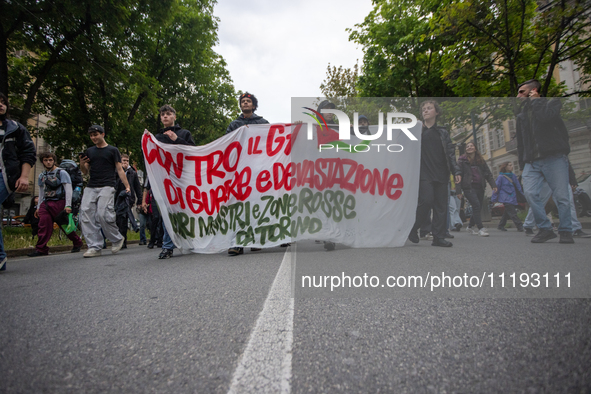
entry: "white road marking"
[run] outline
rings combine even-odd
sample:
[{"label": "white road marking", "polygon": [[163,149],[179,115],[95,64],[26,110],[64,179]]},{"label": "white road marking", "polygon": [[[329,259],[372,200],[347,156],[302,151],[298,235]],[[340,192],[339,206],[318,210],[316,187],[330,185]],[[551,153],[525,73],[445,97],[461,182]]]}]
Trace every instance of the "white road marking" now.
[{"label": "white road marking", "polygon": [[292,245],[285,253],[283,260],[247,345],[233,377],[228,393],[234,394],[243,393],[291,393],[291,385],[294,300],[291,291],[292,269],[290,249],[296,245]]}]

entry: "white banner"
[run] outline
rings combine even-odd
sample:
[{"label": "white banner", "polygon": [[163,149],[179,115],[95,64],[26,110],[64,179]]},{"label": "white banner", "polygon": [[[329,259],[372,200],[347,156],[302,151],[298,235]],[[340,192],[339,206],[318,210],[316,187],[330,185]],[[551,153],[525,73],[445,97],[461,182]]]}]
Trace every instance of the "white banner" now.
[{"label": "white banner", "polygon": [[175,245],[184,253],[219,253],[233,246],[256,247],[270,247],[305,239],[327,240],[354,247],[390,247],[403,245],[414,222],[418,193],[420,158],[420,124],[409,130],[419,139],[412,142],[401,130],[394,130],[390,140],[361,141],[354,137],[346,143],[337,141],[338,133],[316,127],[312,140],[307,140],[306,124],[293,125],[285,124],[245,126],[205,146],[162,144],[149,133],[144,133],[142,143],[147,172],[153,193],[160,208],[165,226]]}]

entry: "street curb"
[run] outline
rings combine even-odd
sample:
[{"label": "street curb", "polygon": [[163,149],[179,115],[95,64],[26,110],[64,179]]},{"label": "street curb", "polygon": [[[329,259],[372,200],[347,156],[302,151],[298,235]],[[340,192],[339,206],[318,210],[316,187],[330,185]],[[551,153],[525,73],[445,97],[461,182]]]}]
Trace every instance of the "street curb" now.
[{"label": "street curb", "polygon": [[[34,246],[29,248],[15,249],[6,251],[7,257],[11,258],[16,257],[25,256],[35,251],[36,249]],[[49,247],[50,251],[48,252],[51,254],[55,254],[59,253],[70,252],[72,248],[72,245],[60,245],[58,246],[53,246]],[[128,240],[126,244],[138,244],[140,240]],[[81,251],[87,249],[87,245],[85,244],[81,247]],[[110,242],[108,240],[107,245],[110,245]]]}]

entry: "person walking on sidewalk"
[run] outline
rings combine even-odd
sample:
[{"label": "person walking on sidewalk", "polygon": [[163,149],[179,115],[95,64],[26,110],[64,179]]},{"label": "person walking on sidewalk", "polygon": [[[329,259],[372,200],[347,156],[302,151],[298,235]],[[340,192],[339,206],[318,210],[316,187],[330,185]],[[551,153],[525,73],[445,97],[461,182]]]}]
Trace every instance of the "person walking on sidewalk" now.
[{"label": "person walking on sidewalk", "polygon": [[421,103],[421,112],[423,120],[421,148],[421,157],[419,185],[419,199],[416,214],[416,219],[408,237],[411,242],[419,243],[418,229],[428,221],[430,210],[433,209],[432,230],[433,240],[431,246],[452,247],[452,243],[444,239],[447,231],[448,196],[449,196],[448,186],[450,173],[454,175],[457,184],[462,180],[457,165],[455,155],[455,146],[452,142],[446,129],[437,124],[437,119],[441,114],[441,110],[437,102],[433,100],[428,100]]},{"label": "person walking on sidewalk", "polygon": [[[45,170],[40,174],[38,179],[39,193],[39,200],[38,207],[34,215],[39,218],[38,231],[38,240],[36,246],[36,250],[28,255],[29,257],[44,256],[49,255],[49,248],[47,245],[53,232],[53,224],[59,214],[63,211],[67,214],[72,213],[72,196],[73,192],[71,178],[67,171],[62,169],[57,166],[57,157],[52,152],[44,152],[39,154],[39,160]],[[71,231],[67,236],[73,243],[72,253],[80,252],[83,242],[75,231]]]},{"label": "person walking on sidewalk", "polygon": [[542,197],[541,192],[545,184],[549,185],[558,209],[560,224],[559,229],[560,243],[573,244],[574,240],[572,234],[572,221],[569,194],[568,156],[570,149],[568,131],[560,115],[562,103],[559,99],[549,99],[540,96],[541,83],[536,80],[530,80],[519,85],[517,97],[522,101],[522,108],[516,119],[516,134],[519,162],[523,172],[522,176],[525,196],[532,210],[536,224],[539,229],[538,234],[532,238],[531,243],[542,243],[557,237],[553,230],[551,221],[546,217],[544,206],[545,202]]},{"label": "person walking on sidewalk", "polygon": [[[10,119],[9,114],[9,102],[7,96],[0,92],[0,175],[2,179],[0,181],[0,204],[4,203],[14,191],[21,193],[27,191],[29,187],[29,173],[36,160],[36,149],[28,131],[23,125]],[[4,249],[4,245],[1,230],[0,233],[0,271],[6,270],[7,255]]]},{"label": "person walking on sidewalk", "polygon": [[[465,154],[459,157],[458,162],[461,172],[461,182],[456,182],[457,194],[461,197],[462,193],[470,203],[473,209],[468,228],[468,232],[472,232],[472,234],[488,238],[489,234],[482,224],[481,213],[485,190],[487,181],[495,193],[497,191],[497,187],[494,181],[493,176],[488,166],[473,142],[471,141],[466,144],[465,150]],[[475,225],[478,230],[473,229]]]},{"label": "person walking on sidewalk", "polygon": [[106,135],[102,126],[94,125],[89,128],[88,133],[95,146],[88,148],[85,152],[80,154],[81,170],[84,174],[91,174],[82,199],[80,218],[81,228],[88,247],[84,257],[88,258],[100,256],[103,244],[103,238],[101,234],[101,228],[106,238],[112,242],[112,254],[118,253],[123,246],[124,240],[116,225],[116,216],[114,206],[116,179],[116,173],[123,183],[127,192],[130,193],[130,187],[121,164],[121,155],[117,148],[108,144],[105,140]]},{"label": "person walking on sidewalk", "polygon": [[504,204],[504,213],[498,225],[498,229],[501,231],[507,231],[505,226],[509,218],[512,220],[516,227],[518,232],[524,232],[523,224],[517,215],[517,210],[518,202],[517,197],[518,193],[523,193],[520,182],[513,172],[513,164],[508,161],[501,165],[499,169],[500,173],[496,181],[496,183],[498,190],[493,193],[491,200],[493,203],[498,202]]}]

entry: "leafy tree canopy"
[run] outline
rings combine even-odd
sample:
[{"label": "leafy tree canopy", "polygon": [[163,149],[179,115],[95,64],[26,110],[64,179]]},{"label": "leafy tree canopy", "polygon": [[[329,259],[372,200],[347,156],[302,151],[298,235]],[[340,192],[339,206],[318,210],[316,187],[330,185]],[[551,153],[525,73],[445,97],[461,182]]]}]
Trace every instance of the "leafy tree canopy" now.
[{"label": "leafy tree canopy", "polygon": [[58,155],[68,157],[90,143],[86,131],[92,123],[103,125],[107,133],[107,140],[124,152],[133,153],[136,160],[141,157],[140,139],[144,129],[156,132],[159,127],[158,108],[164,104],[171,104],[177,110],[177,122],[192,132],[197,143],[206,143],[222,135],[237,104],[235,91],[224,61],[213,49],[217,41],[217,20],[213,15],[213,0],[174,0],[72,1],[64,0],[42,1],[19,0],[2,2],[0,19],[7,59],[7,90],[17,110],[12,112],[22,120],[34,113],[43,113],[53,117],[49,127],[39,132],[55,148]]}]

